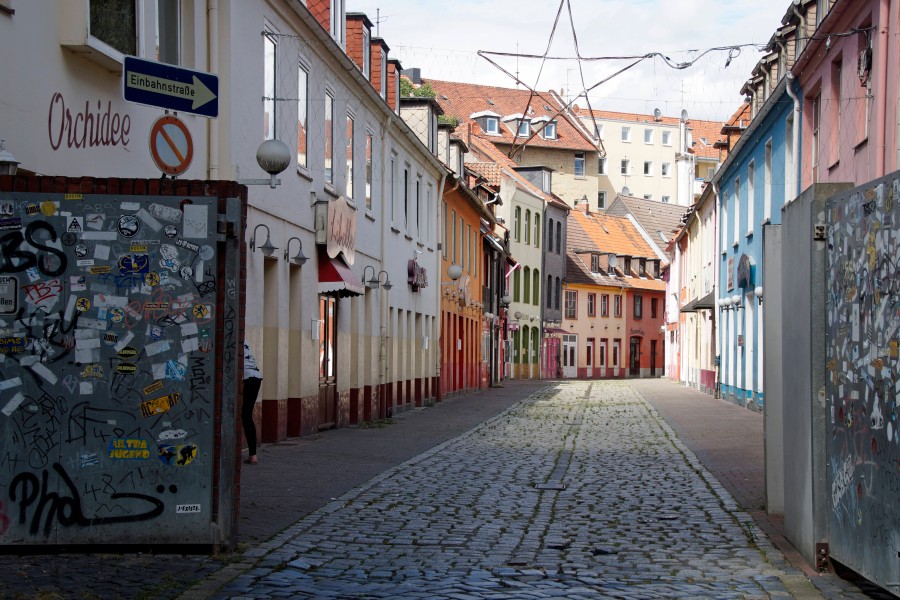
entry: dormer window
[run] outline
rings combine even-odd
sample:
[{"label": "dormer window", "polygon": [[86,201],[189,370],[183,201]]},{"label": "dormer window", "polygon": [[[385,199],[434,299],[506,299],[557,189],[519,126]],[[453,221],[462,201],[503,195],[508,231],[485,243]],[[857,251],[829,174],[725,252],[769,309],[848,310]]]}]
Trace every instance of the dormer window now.
[{"label": "dormer window", "polygon": [[531,132],[530,125],[530,120],[526,119],[520,119],[516,122],[518,123],[518,127],[516,135],[519,137],[526,137],[530,136]]},{"label": "dormer window", "polygon": [[492,111],[486,110],[473,113],[468,117],[477,123],[486,134],[496,135],[500,134],[499,124],[500,120],[500,115]]},{"label": "dormer window", "polygon": [[556,122],[552,121],[547,124],[542,131],[542,135],[544,139],[557,139],[556,126]]}]

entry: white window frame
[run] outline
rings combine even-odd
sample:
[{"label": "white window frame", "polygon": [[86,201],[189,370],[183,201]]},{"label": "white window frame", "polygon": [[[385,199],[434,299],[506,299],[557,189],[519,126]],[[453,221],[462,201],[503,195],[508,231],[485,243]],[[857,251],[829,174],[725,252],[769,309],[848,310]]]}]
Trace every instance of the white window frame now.
[{"label": "white window frame", "polygon": [[631,143],[631,126],[622,126],[621,131],[621,142]]},{"label": "white window frame", "polygon": [[671,177],[671,162],[661,162],[661,177]]},{"label": "white window frame", "polygon": [[496,117],[485,117],[485,133],[493,135],[499,135],[499,119]]},{"label": "white window frame", "polygon": [[672,132],[667,130],[663,130],[665,131],[662,131],[662,144],[665,146],[671,146],[672,144],[671,140],[672,136],[671,137]]},{"label": "white window frame", "polygon": [[606,208],[607,192],[605,191],[598,191],[598,210],[602,210]]},{"label": "white window frame", "polygon": [[362,75],[368,80],[370,80],[371,74],[371,33],[367,27],[363,26],[363,42]]},{"label": "white window frame", "polygon": [[[182,38],[182,3],[178,0],[156,0],[156,5],[155,44],[157,49],[161,49],[169,45],[165,41],[174,38],[174,57],[158,54],[156,60],[165,64],[180,65],[183,55],[181,42]],[[164,35],[165,40],[161,38],[161,25],[162,21],[161,17],[163,12],[166,12],[172,16],[174,20],[174,32],[166,31],[167,35]],[[166,11],[166,6],[172,12]]]},{"label": "white window frame", "polygon": [[349,111],[346,116],[345,133],[346,146],[345,147],[346,166],[345,185],[346,183],[345,193],[348,198],[355,202],[354,191],[354,169],[356,160],[355,139],[355,115]]},{"label": "white window frame", "polygon": [[[334,101],[335,95],[331,90],[327,90],[325,96],[325,119],[323,123],[325,138],[325,151],[323,155],[324,163],[323,168],[325,184],[332,187],[334,183],[334,162],[335,158],[334,147]],[[331,135],[328,137],[328,129],[329,116],[331,123]]]},{"label": "white window frame", "polygon": [[[277,62],[278,44],[276,34],[273,30],[266,28],[263,34],[264,54],[263,76],[264,82],[263,99],[263,109],[264,123],[267,129],[264,131],[263,140],[276,139],[277,123],[277,107],[275,101],[277,85]],[[269,50],[271,46],[271,64]]]},{"label": "white window frame", "polygon": [[552,140],[556,139],[557,135],[557,124],[554,120],[546,124],[542,130],[542,137],[545,139]]},{"label": "white window frame", "polygon": [[598,175],[607,175],[606,169],[606,165],[607,157],[600,157],[598,160]]},{"label": "white window frame", "polygon": [[605,140],[605,124],[601,123],[597,123],[595,129],[596,137],[601,140]]},{"label": "white window frame", "polygon": [[516,137],[529,137],[531,133],[531,125],[529,119],[518,119],[517,122],[517,126]]},{"label": "white window frame", "polygon": [[754,234],[755,204],[755,179],[756,173],[755,164],[755,160],[751,160],[748,165],[747,180],[748,189],[747,200],[747,228],[746,237],[750,237]]},{"label": "white window frame", "polygon": [[366,209],[371,212],[374,207],[374,203],[373,194],[374,190],[373,181],[374,159],[374,132],[367,128],[365,137],[366,141],[365,178],[365,196],[364,200]]},{"label": "white window frame", "polygon": [[[309,166],[309,77],[310,69],[303,58],[298,60],[298,89],[297,112],[298,139],[297,150],[297,164],[298,170],[307,171]],[[300,129],[302,128],[305,138],[304,152],[301,155],[299,143]]]},{"label": "white window frame", "polygon": [[653,144],[653,134],[654,132],[652,128],[645,128],[644,131],[644,143],[647,144]]}]

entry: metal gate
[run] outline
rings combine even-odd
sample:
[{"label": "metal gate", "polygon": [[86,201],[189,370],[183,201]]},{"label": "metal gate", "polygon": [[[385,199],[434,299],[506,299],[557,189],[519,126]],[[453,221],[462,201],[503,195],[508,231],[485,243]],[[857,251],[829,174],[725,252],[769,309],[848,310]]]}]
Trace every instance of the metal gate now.
[{"label": "metal gate", "polygon": [[[217,229],[220,198],[205,196],[151,196],[68,193],[21,193],[0,191],[0,440],[0,545],[221,543],[231,527],[217,497],[230,492],[231,480],[222,480],[217,446],[233,442],[233,404],[234,384],[221,379],[237,380],[236,367],[238,296],[236,286],[237,256],[227,260]],[[223,384],[232,400],[222,411]],[[235,269],[229,272],[221,268],[227,262]]]},{"label": "metal gate", "polygon": [[[869,579],[895,592],[900,591],[900,500],[900,408],[897,400],[900,389],[900,202],[900,176],[896,173],[833,197],[827,202],[826,363],[825,399],[829,411],[827,443],[828,536],[830,555]],[[820,240],[826,236],[825,231],[817,232]]]}]

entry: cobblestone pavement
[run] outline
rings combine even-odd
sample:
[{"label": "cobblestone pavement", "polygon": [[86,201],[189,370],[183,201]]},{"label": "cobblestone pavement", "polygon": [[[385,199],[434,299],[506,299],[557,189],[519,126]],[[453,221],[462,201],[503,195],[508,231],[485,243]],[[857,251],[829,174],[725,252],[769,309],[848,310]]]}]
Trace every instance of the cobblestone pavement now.
[{"label": "cobblestone pavement", "polygon": [[552,385],[470,431],[380,475],[296,523],[271,542],[246,552],[245,559],[257,556],[259,562],[214,593],[214,598],[642,598],[818,598],[822,596],[786,560],[628,382],[574,382]]}]

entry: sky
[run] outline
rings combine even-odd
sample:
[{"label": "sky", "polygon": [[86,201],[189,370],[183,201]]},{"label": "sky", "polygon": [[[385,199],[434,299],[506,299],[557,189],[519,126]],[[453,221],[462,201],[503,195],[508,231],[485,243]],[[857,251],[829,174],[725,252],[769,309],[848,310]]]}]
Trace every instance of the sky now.
[{"label": "sky", "polygon": [[[724,121],[742,104],[740,90],[763,55],[752,45],[735,50],[727,68],[729,50],[713,51],[700,56],[706,49],[747,44],[764,45],[770,40],[792,0],[561,0],[409,0],[347,0],[347,12],[364,12],[375,25],[373,33],[383,38],[390,48],[390,57],[399,59],[404,69],[420,67],[422,77],[516,88],[515,75],[528,87],[559,92],[569,99],[592,87],[589,97],[591,108],[648,114],[659,108],[664,116],[679,117],[683,108],[691,118]],[[672,69],[659,57],[644,60],[619,75],[614,74],[635,60],[577,60],[572,30],[573,21],[581,57],[639,56],[658,51],[677,64],[697,61],[685,69]],[[478,51],[544,56],[561,6],[561,12],[548,54],[558,60],[489,55],[505,72],[478,55]],[[587,106],[583,97],[577,104]]]}]

